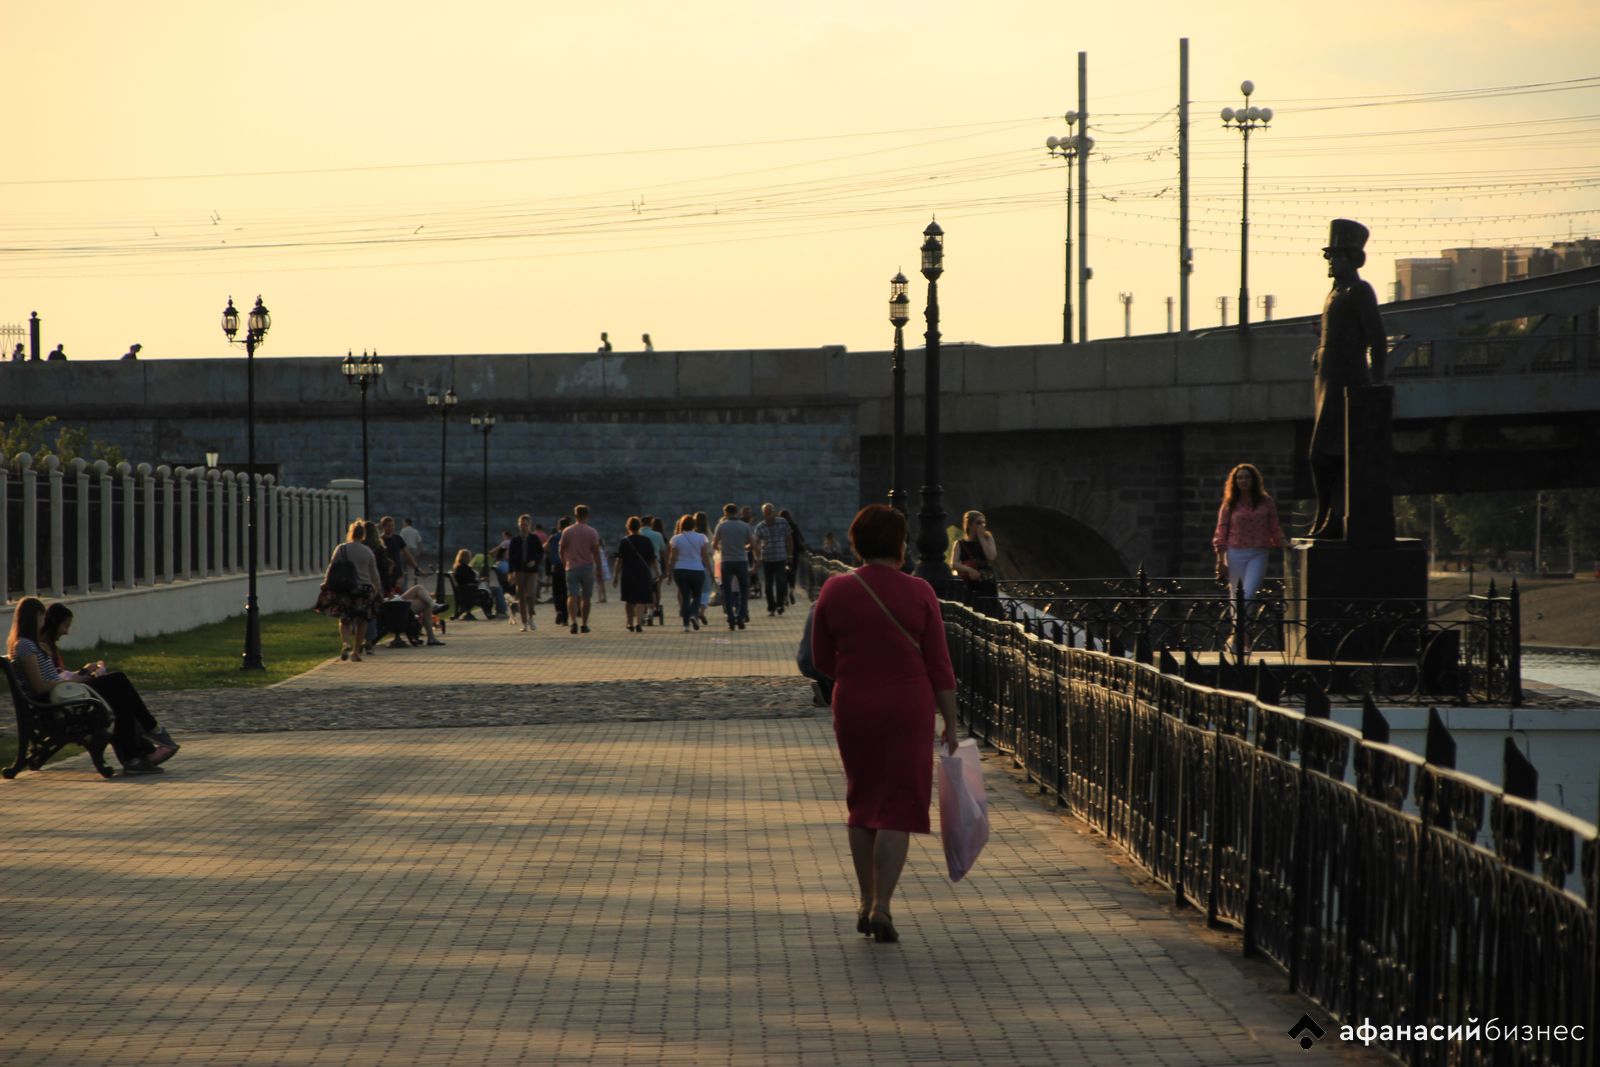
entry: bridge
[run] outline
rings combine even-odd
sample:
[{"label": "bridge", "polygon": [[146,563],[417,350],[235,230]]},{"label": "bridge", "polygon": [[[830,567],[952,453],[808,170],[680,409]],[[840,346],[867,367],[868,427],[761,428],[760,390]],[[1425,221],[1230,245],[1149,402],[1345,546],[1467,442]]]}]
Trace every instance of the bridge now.
[{"label": "bridge", "polygon": [[[548,520],[583,499],[608,526],[635,512],[675,515],[724,501],[776,499],[793,510],[808,532],[842,531],[857,505],[887,493],[891,415],[889,354],[824,349],[540,355],[395,356],[369,397],[375,510],[414,517],[432,532],[440,510],[440,421],[423,402],[426,391],[453,387],[462,400],[447,434],[446,543],[477,545],[485,511],[497,529],[527,509]],[[1309,431],[1312,319],[1261,324],[1244,340],[1236,330],[1201,333],[1185,344],[1168,335],[1068,346],[944,345],[944,500],[952,515],[974,506],[1050,529],[1078,573],[1196,573],[1209,566],[1209,536],[1223,473],[1242,459],[1257,463],[1280,500],[1304,499],[1311,489],[1301,458]],[[1384,307],[1394,339],[1396,489],[1403,493],[1600,486],[1600,359],[1596,347],[1595,308],[1600,307],[1600,267]],[[137,455],[195,467],[214,448],[236,469],[243,463],[245,375],[236,359],[0,364],[0,411],[61,418]],[[263,470],[294,484],[323,485],[360,469],[359,397],[341,378],[337,357],[263,357],[257,367],[258,452]],[[920,484],[922,354],[908,352],[908,489]],[[485,492],[482,451],[464,416],[476,410],[497,414]]]}]

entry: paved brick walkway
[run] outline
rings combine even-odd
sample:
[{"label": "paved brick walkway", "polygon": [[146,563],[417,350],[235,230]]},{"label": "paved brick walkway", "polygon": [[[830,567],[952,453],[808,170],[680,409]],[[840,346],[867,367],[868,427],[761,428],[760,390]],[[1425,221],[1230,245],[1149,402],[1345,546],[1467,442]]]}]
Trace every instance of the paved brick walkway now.
[{"label": "paved brick walkway", "polygon": [[[825,717],[762,720],[556,723],[528,726],[193,735],[163,777],[102,782],[78,759],[0,785],[7,843],[0,892],[0,1004],[5,1005],[0,1061],[9,1064],[506,1064],[1301,1063],[1305,1054],[1284,1035],[1295,1013],[1130,882],[1095,842],[991,772],[993,838],[974,875],[956,886],[945,880],[937,838],[915,839],[896,914],[903,943],[879,947],[856,935],[838,763]],[[449,672],[441,661],[396,651],[385,669]],[[484,629],[474,656],[521,638]],[[319,672],[344,694],[352,667]]]}]

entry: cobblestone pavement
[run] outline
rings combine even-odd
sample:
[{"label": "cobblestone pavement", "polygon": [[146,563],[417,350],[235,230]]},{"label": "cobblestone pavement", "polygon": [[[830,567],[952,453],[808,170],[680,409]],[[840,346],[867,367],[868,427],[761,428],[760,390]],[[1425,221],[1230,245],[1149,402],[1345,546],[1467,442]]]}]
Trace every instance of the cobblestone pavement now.
[{"label": "cobblestone pavement", "polygon": [[[481,686],[481,665],[525,655],[526,639],[498,626],[440,649],[384,653],[373,664],[332,664],[296,685],[249,693],[171,695],[160,709],[186,744],[163,776],[101,781],[79,757],[0,785],[6,816],[0,982],[6,1064],[1103,1064],[1303,1063],[1304,1052],[1284,1033],[1306,1007],[1207,938],[1133,883],[1101,842],[1017,789],[996,756],[988,759],[992,838],[974,873],[952,886],[935,836],[915,838],[895,911],[903,943],[877,946],[854,933],[854,891],[843,827],[842,776],[829,725],[793,672],[788,616],[741,649],[748,678],[707,671],[724,653],[705,636],[623,634],[606,635],[534,637],[534,654],[559,680]],[[492,728],[415,729],[419,722],[529,722]],[[624,660],[614,647],[630,638],[642,651]]]}]

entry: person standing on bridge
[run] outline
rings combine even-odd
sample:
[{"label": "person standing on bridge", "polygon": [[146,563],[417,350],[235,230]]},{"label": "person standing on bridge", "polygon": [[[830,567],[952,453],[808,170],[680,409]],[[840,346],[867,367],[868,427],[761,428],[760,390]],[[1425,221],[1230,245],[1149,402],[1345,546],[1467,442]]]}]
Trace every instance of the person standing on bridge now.
[{"label": "person standing on bridge", "polygon": [[[1270,550],[1284,547],[1284,537],[1274,499],[1265,492],[1260,471],[1250,463],[1241,463],[1231,470],[1226,481],[1213,539],[1217,576],[1228,583],[1233,610],[1236,614],[1246,602],[1253,600],[1264,579]],[[1241,655],[1248,654],[1247,646],[1237,650]]]},{"label": "person standing on bridge", "polygon": [[849,530],[849,540],[864,564],[851,573],[829,577],[818,594],[813,610],[811,649],[815,668],[834,681],[832,700],[834,730],[845,771],[849,844],[860,893],[856,929],[878,942],[898,941],[889,906],[907,855],[910,833],[928,833],[933,770],[929,750],[936,706],[944,722],[940,738],[953,755],[958,743],[956,684],[938,599],[928,582],[903,572],[908,524],[898,509],[873,503],[859,510]]}]

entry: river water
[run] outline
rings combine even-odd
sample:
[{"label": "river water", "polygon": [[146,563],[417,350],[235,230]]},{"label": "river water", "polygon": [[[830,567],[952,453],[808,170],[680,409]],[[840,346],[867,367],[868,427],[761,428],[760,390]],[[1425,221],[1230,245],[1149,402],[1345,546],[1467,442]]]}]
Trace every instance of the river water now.
[{"label": "river water", "polygon": [[1532,678],[1542,682],[1595,695],[1600,703],[1600,650],[1579,650],[1561,651],[1525,649],[1522,654],[1522,672],[1524,679]]}]

